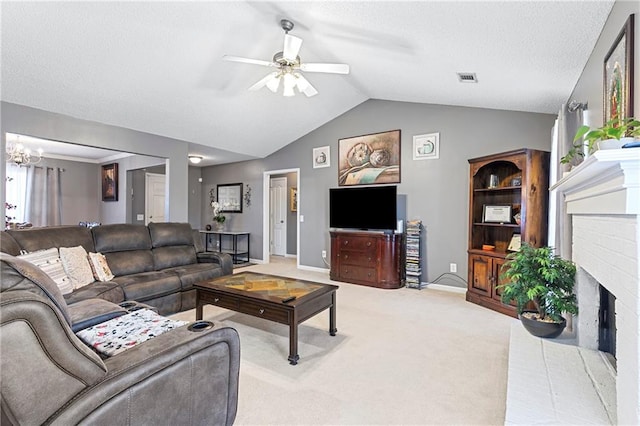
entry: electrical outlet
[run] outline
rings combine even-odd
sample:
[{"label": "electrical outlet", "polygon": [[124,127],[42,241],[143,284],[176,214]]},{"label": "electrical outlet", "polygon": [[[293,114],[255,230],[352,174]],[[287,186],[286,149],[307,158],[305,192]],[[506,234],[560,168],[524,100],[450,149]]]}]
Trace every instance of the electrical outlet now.
[{"label": "electrical outlet", "polygon": [[323,259],[326,258],[327,254],[326,250],[322,250],[321,255],[322,253],[322,257]]},{"label": "electrical outlet", "polygon": [[456,273],[457,271],[457,264],[455,263],[450,263],[450,272],[452,273]]}]

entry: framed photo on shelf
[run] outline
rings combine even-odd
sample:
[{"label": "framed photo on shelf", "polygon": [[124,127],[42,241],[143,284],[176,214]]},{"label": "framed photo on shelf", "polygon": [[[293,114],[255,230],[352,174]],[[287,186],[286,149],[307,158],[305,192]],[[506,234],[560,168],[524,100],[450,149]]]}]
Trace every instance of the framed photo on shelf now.
[{"label": "framed photo on shelf", "polygon": [[236,213],[242,213],[242,209],[243,205],[242,200],[243,183],[237,183],[235,184],[221,184],[217,185],[217,200],[221,207],[221,212]]},{"label": "framed photo on shelf", "polygon": [[507,249],[509,251],[519,251],[521,247],[521,234],[513,234],[513,235]]},{"label": "framed photo on shelf", "polygon": [[114,163],[108,164],[102,166],[101,170],[102,190],[102,201],[118,201],[118,163]]},{"label": "framed photo on shelf", "polygon": [[417,135],[413,136],[413,160],[418,160],[439,159],[439,133],[431,133],[429,134]]},{"label": "framed photo on shelf", "polygon": [[483,223],[511,223],[511,205],[483,205]]},{"label": "framed photo on shelf", "polygon": [[604,123],[614,119],[620,120],[633,116],[633,71],[634,57],[633,51],[634,39],[634,15],[631,14],[604,59],[604,95]]}]

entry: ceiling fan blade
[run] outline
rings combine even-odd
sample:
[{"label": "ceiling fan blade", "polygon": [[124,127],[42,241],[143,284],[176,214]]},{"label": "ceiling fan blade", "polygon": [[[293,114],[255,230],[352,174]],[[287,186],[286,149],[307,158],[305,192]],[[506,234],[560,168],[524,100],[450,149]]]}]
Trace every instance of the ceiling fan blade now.
[{"label": "ceiling fan blade", "polygon": [[348,74],[350,73],[349,65],[345,64],[316,63],[304,63],[300,65],[300,70],[307,72],[321,72],[325,73]]},{"label": "ceiling fan blade", "polygon": [[283,57],[287,60],[294,63],[296,59],[300,50],[301,46],[303,40],[297,37],[285,33],[283,53]]},{"label": "ceiling fan blade", "polygon": [[303,93],[308,97],[311,97],[319,93],[311,84],[310,84],[308,80],[298,73],[293,74],[296,78],[296,85],[299,91]]},{"label": "ceiling fan blade", "polygon": [[278,67],[278,64],[270,61],[261,60],[246,58],[235,56],[228,55],[224,55],[221,59],[228,61],[245,63],[265,66],[274,67]]},{"label": "ceiling fan blade", "polygon": [[[269,74],[265,77],[253,85],[247,90],[252,91],[256,91],[264,87],[264,86],[268,86],[270,90],[274,91],[277,90],[277,86],[279,83],[279,79],[277,78],[278,72],[274,72]],[[277,82],[275,86],[275,90],[272,89],[273,83],[270,83],[274,80]]]}]

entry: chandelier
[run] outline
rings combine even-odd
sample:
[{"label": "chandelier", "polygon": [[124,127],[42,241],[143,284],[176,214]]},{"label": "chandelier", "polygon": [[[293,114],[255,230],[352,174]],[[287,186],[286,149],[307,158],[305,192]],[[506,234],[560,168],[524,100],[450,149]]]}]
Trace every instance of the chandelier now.
[{"label": "chandelier", "polygon": [[39,163],[42,159],[43,150],[39,148],[36,154],[32,153],[30,149],[25,147],[22,143],[19,142],[19,136],[18,139],[15,143],[11,144],[7,143],[6,151],[7,157],[7,162],[12,162],[19,166]]}]

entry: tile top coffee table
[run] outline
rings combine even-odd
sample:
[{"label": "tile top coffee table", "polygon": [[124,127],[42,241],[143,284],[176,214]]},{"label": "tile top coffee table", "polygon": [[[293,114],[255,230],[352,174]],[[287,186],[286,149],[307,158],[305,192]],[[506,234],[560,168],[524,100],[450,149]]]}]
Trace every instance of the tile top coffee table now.
[{"label": "tile top coffee table", "polygon": [[336,291],[338,286],[251,272],[244,272],[197,283],[193,286],[196,290],[196,320],[201,320],[203,316],[203,306],[209,304],[284,324],[289,326],[289,363],[295,366],[299,360],[298,349],[298,324],[329,308],[330,323],[329,328],[330,335],[334,336],[337,331],[336,326]]}]

